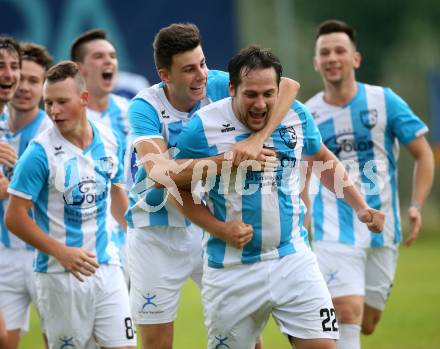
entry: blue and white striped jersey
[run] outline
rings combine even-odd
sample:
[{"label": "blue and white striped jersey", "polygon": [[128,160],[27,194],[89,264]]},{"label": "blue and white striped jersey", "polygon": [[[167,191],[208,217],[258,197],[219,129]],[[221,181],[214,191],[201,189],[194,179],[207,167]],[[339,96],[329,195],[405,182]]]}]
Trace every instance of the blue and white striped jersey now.
[{"label": "blue and white striped jersey", "polygon": [[[52,126],[52,122],[42,109],[38,113],[33,121],[17,132],[12,132],[8,130],[8,142],[15,150],[19,158],[22,155],[30,142],[37,136]],[[6,248],[23,249],[33,250],[32,246],[24,242],[15,235],[8,231],[4,223],[4,214],[6,210],[8,202],[8,198],[4,200],[0,200],[0,216],[1,222],[0,226],[1,230],[1,245]],[[11,180],[14,169],[3,166],[4,172],[10,182]]]},{"label": "blue and white striped jersey", "polygon": [[[129,130],[127,114],[129,101],[125,98],[115,94],[110,94],[107,108],[102,112],[100,112],[87,108],[87,118],[98,124],[103,124],[112,130],[115,135],[119,138],[123,148],[124,157],[129,155],[127,151],[129,142]],[[124,245],[126,240],[126,233],[111,215],[114,225],[113,239],[119,248]],[[127,159],[124,163],[128,164]]]},{"label": "blue and white striped jersey", "polygon": [[312,229],[314,240],[334,241],[364,247],[394,246],[402,240],[401,233],[397,179],[397,162],[399,151],[399,142],[407,144],[427,132],[427,127],[412,111],[406,103],[390,89],[381,87],[358,83],[358,93],[347,105],[340,107],[327,104],[324,100],[322,91],[306,102],[313,115],[326,145],[344,164],[352,179],[370,206],[385,212],[385,227],[382,234],[371,233],[358,219],[353,209],[340,198],[336,198],[334,194],[325,188],[312,176],[310,191],[311,195]]},{"label": "blue and white striped jersey", "polygon": [[[128,113],[132,141],[133,145],[144,140],[158,138],[164,140],[169,148],[175,147],[179,135],[183,126],[189,122],[195,111],[210,103],[224,98],[228,96],[229,75],[223,71],[209,70],[206,97],[189,113],[176,110],[169,102],[164,91],[164,85],[160,83],[143,90],[131,101]],[[128,225],[132,228],[159,225],[165,225],[179,227],[184,227],[190,222],[170,204],[160,205],[160,198],[158,208],[145,207],[146,195],[152,191],[147,189],[146,172],[141,165],[135,174],[134,184],[130,191],[129,198],[129,209],[126,215]],[[161,196],[165,195],[163,190],[156,190]]]},{"label": "blue and white striped jersey", "polygon": [[88,119],[96,123],[104,124],[114,132],[120,139],[125,151],[125,149],[129,134],[129,130],[127,114],[128,106],[129,101],[125,98],[114,94],[109,94],[109,100],[108,107],[102,112],[100,112],[87,108],[87,115]]},{"label": "blue and white striped jersey", "polygon": [[[35,221],[44,232],[67,246],[80,247],[95,253],[99,264],[120,264],[118,249],[112,240],[112,223],[110,219],[110,185],[120,182],[122,175],[122,149],[111,130],[102,125],[97,127],[91,122],[93,130],[93,141],[86,149],[82,150],[66,140],[56,128],[52,127],[40,135],[30,144],[17,163],[12,181],[9,188],[9,193],[33,201]],[[64,268],[54,257],[38,252],[34,269],[38,272],[63,272]]]},{"label": "blue and white striped jersey", "polygon": [[[271,137],[265,141],[265,145],[276,149],[280,164],[275,172],[247,171],[245,166],[239,168],[231,174],[225,173],[220,176],[213,177],[208,194],[208,204],[212,213],[221,221],[239,220],[253,226],[253,238],[242,250],[234,248],[220,239],[210,236],[205,246],[209,267],[220,268],[236,264],[244,264],[282,257],[308,247],[307,231],[303,226],[305,207],[300,197],[301,180],[300,175],[300,161],[303,155],[312,155],[319,151],[321,144],[321,138],[310,114],[301,103],[295,102]],[[178,140],[178,158],[200,158],[214,156],[232,149],[233,145],[249,136],[251,132],[236,117],[232,109],[232,99],[228,98],[201,109],[183,130]]]}]

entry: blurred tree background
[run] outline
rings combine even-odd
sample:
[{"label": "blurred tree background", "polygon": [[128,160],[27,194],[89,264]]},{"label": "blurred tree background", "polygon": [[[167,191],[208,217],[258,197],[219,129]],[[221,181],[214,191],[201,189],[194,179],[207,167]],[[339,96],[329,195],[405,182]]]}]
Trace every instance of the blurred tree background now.
[{"label": "blurred tree background", "polygon": [[[429,74],[440,70],[440,24],[440,6],[437,0],[423,0],[419,1],[403,0],[359,0],[355,2],[348,0],[333,0],[329,2],[313,0],[237,0],[237,28],[240,36],[238,40],[241,47],[253,43],[272,48],[282,61],[285,75],[297,79],[301,84],[300,100],[305,101],[323,88],[319,74],[314,71],[312,62],[314,53],[315,29],[320,22],[327,19],[337,19],[345,21],[354,27],[357,33],[358,49],[362,56],[362,63],[356,77],[361,82],[392,87],[428,125],[432,125],[429,96]],[[413,162],[407,151],[402,150],[399,163],[399,189],[403,214],[410,201]],[[434,187],[425,210],[427,221],[434,224],[440,203],[440,189]]]}]

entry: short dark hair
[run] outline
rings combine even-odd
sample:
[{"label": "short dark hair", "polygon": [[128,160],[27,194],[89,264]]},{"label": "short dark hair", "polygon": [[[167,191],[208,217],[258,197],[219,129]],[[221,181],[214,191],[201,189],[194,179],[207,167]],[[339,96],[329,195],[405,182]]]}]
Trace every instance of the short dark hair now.
[{"label": "short dark hair", "polygon": [[46,72],[50,68],[53,63],[53,59],[45,47],[34,43],[20,43],[21,50],[22,56],[22,60],[31,61],[41,66]]},{"label": "short dark hair", "polygon": [[189,23],[174,23],[160,30],[156,35],[153,44],[155,65],[157,69],[171,69],[172,61],[174,55],[192,50],[201,45],[201,38],[199,30],[196,25]]},{"label": "short dark hair", "polygon": [[71,78],[75,80],[79,91],[85,90],[86,85],[84,80],[80,74],[78,64],[72,61],[63,61],[51,67],[47,72],[45,77],[46,82],[50,83],[54,83],[66,80],[66,79]]},{"label": "short dark hair", "polygon": [[260,69],[274,68],[277,76],[277,85],[279,85],[282,74],[282,66],[278,57],[272,53],[270,49],[261,48],[254,45],[252,45],[239,51],[230,61],[228,67],[231,85],[235,88],[237,88],[240,82],[242,77],[247,75],[251,70]]},{"label": "short dark hair", "polygon": [[0,49],[5,49],[11,52],[16,54],[19,60],[19,64],[21,68],[21,59],[22,61],[20,46],[17,41],[13,37],[6,35],[0,35]]},{"label": "short dark hair", "polygon": [[343,21],[331,19],[332,20],[327,20],[319,24],[316,31],[316,40],[322,35],[341,32],[347,34],[354,46],[356,46],[356,33],[354,29],[349,25]]},{"label": "short dark hair", "polygon": [[71,45],[70,52],[70,57],[72,61],[77,62],[83,62],[86,53],[85,49],[85,45],[90,42],[96,40],[107,40],[108,42],[107,34],[104,30],[100,29],[94,29],[87,31],[82,34],[75,39]]}]

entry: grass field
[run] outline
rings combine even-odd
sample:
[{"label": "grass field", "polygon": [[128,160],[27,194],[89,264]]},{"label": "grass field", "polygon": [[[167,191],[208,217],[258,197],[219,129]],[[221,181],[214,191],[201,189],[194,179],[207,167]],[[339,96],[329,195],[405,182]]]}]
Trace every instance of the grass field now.
[{"label": "grass field", "polygon": [[[440,235],[434,232],[424,233],[413,247],[407,248],[403,246],[400,250],[400,259],[393,292],[379,326],[374,336],[362,338],[363,349],[433,349],[440,348],[440,337],[439,324],[437,320],[440,313],[440,278],[438,270],[440,263]],[[175,332],[174,349],[202,349],[206,347],[206,337],[202,320],[202,308],[198,289],[190,282],[184,288]],[[266,349],[286,349],[290,348],[286,339],[278,330],[272,319],[264,332],[264,343]],[[38,321],[33,313],[31,329],[22,339],[20,349],[38,349],[43,348],[41,338],[38,332]]]}]

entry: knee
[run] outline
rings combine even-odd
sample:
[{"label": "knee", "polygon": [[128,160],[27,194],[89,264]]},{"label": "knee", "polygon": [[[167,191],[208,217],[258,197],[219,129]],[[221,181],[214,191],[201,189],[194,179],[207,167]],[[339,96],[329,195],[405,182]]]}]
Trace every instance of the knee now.
[{"label": "knee", "polygon": [[381,316],[381,312],[377,310],[373,310],[367,307],[366,311],[364,313],[361,329],[363,335],[370,335],[374,333],[376,327],[380,320]]},{"label": "knee", "polygon": [[363,323],[361,328],[362,334],[366,335],[370,335],[374,333],[377,323],[377,321],[372,320],[374,319],[370,319],[368,320],[364,319]]},{"label": "knee", "polygon": [[2,331],[0,331],[0,349],[6,349],[7,347],[7,340],[8,338],[6,329]]},{"label": "knee", "polygon": [[172,349],[172,338],[162,335],[158,335],[153,337],[150,336],[146,338],[144,336],[142,339],[142,348],[145,349]]},{"label": "knee", "polygon": [[362,306],[355,304],[346,304],[348,305],[339,306],[336,310],[337,318],[339,323],[354,324],[360,324],[360,323],[362,319]]}]

